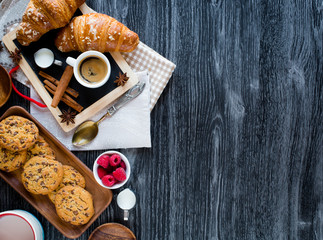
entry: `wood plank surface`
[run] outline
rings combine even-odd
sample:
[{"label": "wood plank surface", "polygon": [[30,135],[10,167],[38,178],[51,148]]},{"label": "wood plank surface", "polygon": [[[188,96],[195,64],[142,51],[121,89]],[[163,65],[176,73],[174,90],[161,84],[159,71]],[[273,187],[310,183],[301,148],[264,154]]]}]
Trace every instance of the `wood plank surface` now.
[{"label": "wood plank surface", "polygon": [[[150,0],[142,1],[112,0],[106,1],[88,0],[87,4],[96,11],[111,15],[139,34],[140,40],[178,65],[173,76],[151,114],[152,149],[121,149],[132,165],[132,176],[126,185],[136,193],[137,205],[130,213],[130,221],[124,222],[114,199],[108,208],[79,240],[86,240],[95,228],[107,222],[119,222],[131,229],[139,240],[170,240],[205,239],[209,240],[300,239],[323,239],[323,101],[322,97],[323,85],[323,1],[285,0],[238,1],[230,0]],[[66,239],[61,234],[10,187],[4,181],[0,181],[0,211],[15,209],[24,209],[36,215],[44,227],[46,240]],[[95,159],[102,151],[73,152],[90,167]],[[28,108],[29,104],[13,93],[8,103],[0,109],[0,114],[12,105],[20,105]],[[15,82],[20,90],[27,93],[27,89]]]}]

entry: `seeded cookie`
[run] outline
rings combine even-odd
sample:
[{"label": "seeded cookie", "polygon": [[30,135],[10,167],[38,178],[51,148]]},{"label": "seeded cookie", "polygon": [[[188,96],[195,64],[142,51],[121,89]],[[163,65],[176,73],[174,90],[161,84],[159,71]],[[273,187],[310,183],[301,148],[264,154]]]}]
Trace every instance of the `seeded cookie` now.
[{"label": "seeded cookie", "polygon": [[14,151],[21,151],[26,149],[33,145],[38,137],[39,131],[36,125],[31,121],[25,118],[18,116],[11,116],[6,118],[0,122],[0,146],[9,150]]},{"label": "seeded cookie", "polygon": [[55,154],[53,150],[45,140],[42,136],[39,135],[34,145],[31,146],[27,151],[27,160],[28,160],[33,157],[37,156],[42,157],[49,157],[55,159]]},{"label": "seeded cookie", "polygon": [[70,223],[74,225],[82,225],[87,223],[91,218],[94,214],[93,200],[91,194],[80,186],[66,186],[60,189],[56,195],[55,202],[56,211],[58,215],[62,220]]},{"label": "seeded cookie", "polygon": [[6,172],[10,172],[15,170],[19,168],[26,160],[27,154],[27,150],[25,150],[18,152],[13,152],[9,150],[4,148],[0,148],[0,169],[6,171]]},{"label": "seeded cookie", "polygon": [[24,165],[24,169],[22,175],[22,182],[24,186],[28,191],[32,193],[37,194],[47,195],[58,187],[62,180],[63,176],[63,168],[61,163],[52,159],[40,157],[37,156],[32,158]]},{"label": "seeded cookie", "polygon": [[62,188],[68,185],[75,186],[77,185],[83,188],[85,187],[85,179],[76,169],[71,166],[65,165],[63,165],[64,175],[63,174],[63,179],[59,187],[50,193],[48,195],[50,199],[54,204],[55,202],[56,193]]}]

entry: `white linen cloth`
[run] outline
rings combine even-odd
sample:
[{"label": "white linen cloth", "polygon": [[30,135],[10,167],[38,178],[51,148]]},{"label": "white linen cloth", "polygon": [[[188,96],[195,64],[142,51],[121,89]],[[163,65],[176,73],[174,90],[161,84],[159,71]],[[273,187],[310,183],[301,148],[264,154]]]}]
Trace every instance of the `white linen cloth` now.
[{"label": "white linen cloth", "polygon": [[[109,149],[128,148],[151,147],[150,128],[150,111],[149,107],[150,99],[150,86],[148,72],[141,72],[137,74],[139,81],[144,81],[146,85],[142,93],[137,97],[118,110],[112,117],[108,117],[99,124],[99,132],[96,138],[90,143],[81,147],[76,147],[72,145],[72,137],[73,131],[66,133],[63,131],[48,109],[43,109],[34,104],[31,104],[30,113],[61,142],[70,150],[94,150]],[[97,121],[107,112],[108,106],[107,108],[95,115],[91,120]],[[31,88],[31,97],[35,99],[39,100],[39,97],[33,88]]]}]

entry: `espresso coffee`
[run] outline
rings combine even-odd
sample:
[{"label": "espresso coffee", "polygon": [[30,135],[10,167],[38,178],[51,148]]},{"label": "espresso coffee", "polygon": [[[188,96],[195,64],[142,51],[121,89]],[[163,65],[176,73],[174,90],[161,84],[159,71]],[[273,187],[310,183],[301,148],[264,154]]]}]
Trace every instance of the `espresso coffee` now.
[{"label": "espresso coffee", "polygon": [[87,58],[81,62],[79,72],[80,70],[80,74],[84,80],[90,83],[96,83],[102,81],[106,76],[108,72],[108,68],[105,62],[101,59],[97,57],[91,57]]},{"label": "espresso coffee", "polygon": [[13,215],[7,215],[3,216],[0,216],[0,239],[3,240],[35,240],[33,231],[31,227],[23,218]]}]

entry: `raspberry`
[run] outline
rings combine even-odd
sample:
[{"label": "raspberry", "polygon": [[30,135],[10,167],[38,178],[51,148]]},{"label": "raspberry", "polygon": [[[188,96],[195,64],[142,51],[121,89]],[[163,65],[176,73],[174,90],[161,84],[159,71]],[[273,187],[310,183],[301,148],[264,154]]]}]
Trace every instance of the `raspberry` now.
[{"label": "raspberry", "polygon": [[116,182],[116,180],[112,175],[108,174],[109,175],[105,175],[102,179],[103,186],[104,185],[108,187],[112,187]]},{"label": "raspberry", "polygon": [[123,181],[126,180],[127,176],[126,178],[126,173],[124,169],[120,167],[116,169],[113,173],[114,178],[119,181]]},{"label": "raspberry", "polygon": [[121,160],[120,165],[120,167],[124,169],[125,171],[126,169],[126,165],[123,160],[122,162]]},{"label": "raspberry", "polygon": [[99,165],[103,167],[103,168],[107,168],[109,166],[109,162],[110,158],[109,155],[104,155],[100,157],[97,162],[98,164]]},{"label": "raspberry", "polygon": [[104,168],[101,166],[99,166],[97,170],[98,175],[101,180],[106,174],[107,176],[108,172],[105,168]]},{"label": "raspberry", "polygon": [[121,159],[120,155],[116,154],[114,154],[110,156],[110,165],[113,167],[118,166],[120,164],[121,160]]},{"label": "raspberry", "polygon": [[113,174],[111,173],[115,170],[114,169],[113,167],[109,165],[106,169],[106,170],[108,174]]}]

